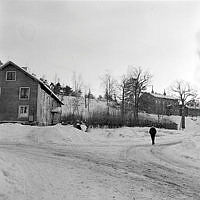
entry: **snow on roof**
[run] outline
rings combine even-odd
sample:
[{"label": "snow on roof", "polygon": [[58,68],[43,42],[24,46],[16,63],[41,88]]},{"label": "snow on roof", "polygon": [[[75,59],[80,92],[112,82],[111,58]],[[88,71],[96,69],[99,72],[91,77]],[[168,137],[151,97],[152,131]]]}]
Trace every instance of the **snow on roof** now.
[{"label": "snow on roof", "polygon": [[24,69],[21,67],[20,67],[11,61],[9,61],[7,62],[0,67],[0,71],[1,70],[10,64],[15,67],[22,71],[24,72],[22,73],[24,73],[39,83],[44,89],[47,93],[48,93],[55,99],[60,103],[63,105],[64,105],[62,102],[54,92],[44,83],[36,77],[28,72]]},{"label": "snow on roof", "polygon": [[200,106],[194,106],[186,105],[187,108],[194,109],[200,109]]},{"label": "snow on roof", "polygon": [[158,93],[148,93],[155,97],[160,98],[170,99],[174,100],[178,100],[178,98],[172,96],[160,94]]}]

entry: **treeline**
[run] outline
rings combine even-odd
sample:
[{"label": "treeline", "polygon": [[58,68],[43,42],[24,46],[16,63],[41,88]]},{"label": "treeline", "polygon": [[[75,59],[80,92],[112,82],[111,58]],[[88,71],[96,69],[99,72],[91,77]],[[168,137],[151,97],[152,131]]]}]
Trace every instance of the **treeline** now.
[{"label": "treeline", "polygon": [[[73,90],[69,85],[64,85],[66,86],[61,85],[60,82],[55,83],[55,84],[51,82],[52,83],[48,84],[47,80],[42,80],[44,79],[40,78],[41,81],[45,83],[45,85],[51,89],[56,95],[67,96],[81,97],[83,95],[82,93],[82,92],[81,88],[77,90]],[[84,96],[88,97],[89,95],[90,97],[90,99],[94,99],[96,97],[91,93],[90,89],[87,94],[84,94]],[[99,95],[100,98],[103,98],[101,97],[103,96]]]},{"label": "treeline", "polygon": [[119,103],[120,107],[121,115],[122,120],[125,120],[126,116],[130,114],[133,114],[133,119],[134,123],[139,124],[139,120],[138,116],[139,110],[139,106],[141,94],[146,90],[151,80],[152,76],[148,71],[144,71],[141,67],[129,67],[128,70],[127,74],[122,76],[120,81],[115,80],[109,73],[105,74],[105,75],[102,79],[102,84],[104,88],[106,102],[107,104],[107,112],[109,115],[110,109],[110,102],[114,101]]},{"label": "treeline", "polygon": [[62,116],[62,124],[74,124],[77,120],[80,121],[84,122],[88,127],[97,128],[119,128],[124,126],[131,127],[139,126],[140,127],[149,127],[154,126],[158,128],[174,129],[177,130],[177,124],[171,121],[167,120],[162,120],[158,122],[156,119],[141,117],[139,117],[139,120],[135,120],[134,116],[130,115],[128,117],[128,115],[124,118],[122,118],[120,113],[110,113],[108,116],[107,112],[103,111],[98,111],[100,112],[95,111],[97,112],[92,112],[89,116],[85,117],[87,116],[72,114],[72,113]]},{"label": "treeline", "polygon": [[56,82],[58,83],[53,84],[55,83],[51,83],[50,85],[50,89],[57,95],[71,96],[69,95],[73,96],[77,95],[77,92],[81,97],[82,92],[81,90],[74,92],[76,91],[72,91],[74,90],[69,86],[68,85],[64,86],[61,85],[60,82]]},{"label": "treeline", "polygon": [[[151,80],[152,76],[148,71],[144,71],[141,67],[129,67],[127,74],[122,76],[120,80],[116,81],[110,73],[107,73],[101,78],[103,90],[104,91],[103,96],[99,96],[98,100],[103,98],[106,103],[106,110],[102,110],[99,112],[93,112],[90,108],[90,100],[93,96],[90,91],[90,89],[82,94],[83,83],[80,78],[81,77],[74,76],[73,81],[73,86],[74,90],[68,86],[62,87],[59,82],[55,84],[51,84],[51,88],[54,92],[56,94],[69,96],[70,95],[75,97],[73,104],[72,112],[66,115],[62,118],[63,123],[74,123],[78,119],[87,121],[88,124],[93,127],[101,127],[105,126],[111,128],[125,126],[149,126],[153,125],[162,128],[169,128],[176,129],[177,127],[175,123],[169,122],[157,122],[154,120],[139,118],[139,110],[140,98],[142,94],[147,88]],[[81,99],[80,98],[81,96],[85,97],[85,107],[88,111],[87,118],[86,116],[82,116],[79,107]],[[112,112],[114,108],[117,112]]]},{"label": "treeline", "polygon": [[[103,96],[99,95],[98,100],[104,100],[106,103],[106,109],[105,113],[92,114],[90,108],[90,99],[95,98],[92,94],[89,87],[86,90],[80,75],[78,77],[76,73],[73,74],[72,83],[73,87],[67,86],[62,86],[59,81],[55,84],[51,83],[49,86],[55,94],[63,96],[75,96],[73,114],[72,112],[73,117],[77,118],[81,117],[79,110],[80,101],[80,97],[85,97],[85,108],[88,107],[88,116],[90,116],[88,120],[92,125],[97,126],[94,124],[98,123],[101,127],[103,123],[106,126],[118,126],[125,125],[130,126],[141,125],[151,125],[152,123],[147,120],[143,121],[139,117],[141,98],[142,95],[147,89],[151,84],[152,74],[144,70],[140,67],[135,67],[129,66],[126,74],[121,76],[120,80],[116,80],[110,73],[106,73],[101,79],[101,85],[103,88]],[[175,81],[171,86],[170,90],[172,94],[174,94],[181,103],[182,110],[181,114],[182,118],[182,128],[185,128],[185,114],[184,110],[186,105],[192,100],[196,101],[197,93],[190,84],[184,81]],[[117,115],[113,116],[112,111],[114,106],[119,111]],[[156,125],[161,126],[166,127],[166,125]],[[130,118],[126,117],[128,116],[133,116]],[[173,124],[172,127],[176,127]],[[171,126],[169,124],[169,129]]]}]

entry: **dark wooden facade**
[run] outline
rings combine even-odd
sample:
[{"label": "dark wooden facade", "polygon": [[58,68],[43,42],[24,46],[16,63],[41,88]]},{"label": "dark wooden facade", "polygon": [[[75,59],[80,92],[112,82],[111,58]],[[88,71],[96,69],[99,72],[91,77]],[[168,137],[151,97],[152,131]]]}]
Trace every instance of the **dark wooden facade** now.
[{"label": "dark wooden facade", "polygon": [[151,114],[166,115],[178,115],[180,114],[179,107],[179,103],[178,99],[175,98],[170,96],[154,93],[148,93],[146,92],[142,94],[140,98],[140,103],[139,107],[140,111],[144,111]]},{"label": "dark wooden facade", "polygon": [[[195,117],[200,116],[200,109],[198,106],[197,108],[193,107],[186,106],[185,109],[185,115],[188,116]],[[181,114],[181,108],[180,110],[180,116]]]},{"label": "dark wooden facade", "polygon": [[15,122],[35,124],[42,125],[49,125],[58,123],[60,120],[61,113],[57,110],[61,110],[62,103],[56,95],[41,81],[34,76],[29,73],[12,62],[10,61],[0,67],[0,122]]}]

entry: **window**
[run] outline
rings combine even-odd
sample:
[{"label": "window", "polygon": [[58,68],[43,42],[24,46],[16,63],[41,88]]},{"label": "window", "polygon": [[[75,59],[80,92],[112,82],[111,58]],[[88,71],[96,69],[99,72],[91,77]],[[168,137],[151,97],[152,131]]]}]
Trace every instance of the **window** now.
[{"label": "window", "polygon": [[19,118],[27,118],[28,116],[29,110],[29,106],[27,105],[20,105],[19,108]]},{"label": "window", "polygon": [[0,86],[0,95],[1,97],[2,90]]},{"label": "window", "polygon": [[15,81],[16,79],[16,72],[14,71],[7,71],[6,74],[6,80],[9,81]]},{"label": "window", "polygon": [[26,87],[21,87],[20,90],[19,99],[24,100],[28,100],[29,98],[30,92],[30,88]]}]

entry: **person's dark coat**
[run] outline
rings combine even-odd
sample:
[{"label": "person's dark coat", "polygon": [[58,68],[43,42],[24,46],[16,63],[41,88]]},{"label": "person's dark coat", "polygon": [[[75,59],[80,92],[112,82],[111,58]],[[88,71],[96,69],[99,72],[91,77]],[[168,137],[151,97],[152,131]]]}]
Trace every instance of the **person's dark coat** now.
[{"label": "person's dark coat", "polygon": [[152,145],[156,144],[155,143],[155,136],[157,132],[155,127],[151,127],[149,130],[150,136],[151,134]]},{"label": "person's dark coat", "polygon": [[77,129],[82,130],[81,127],[82,126],[78,123],[77,122],[76,127]]}]

